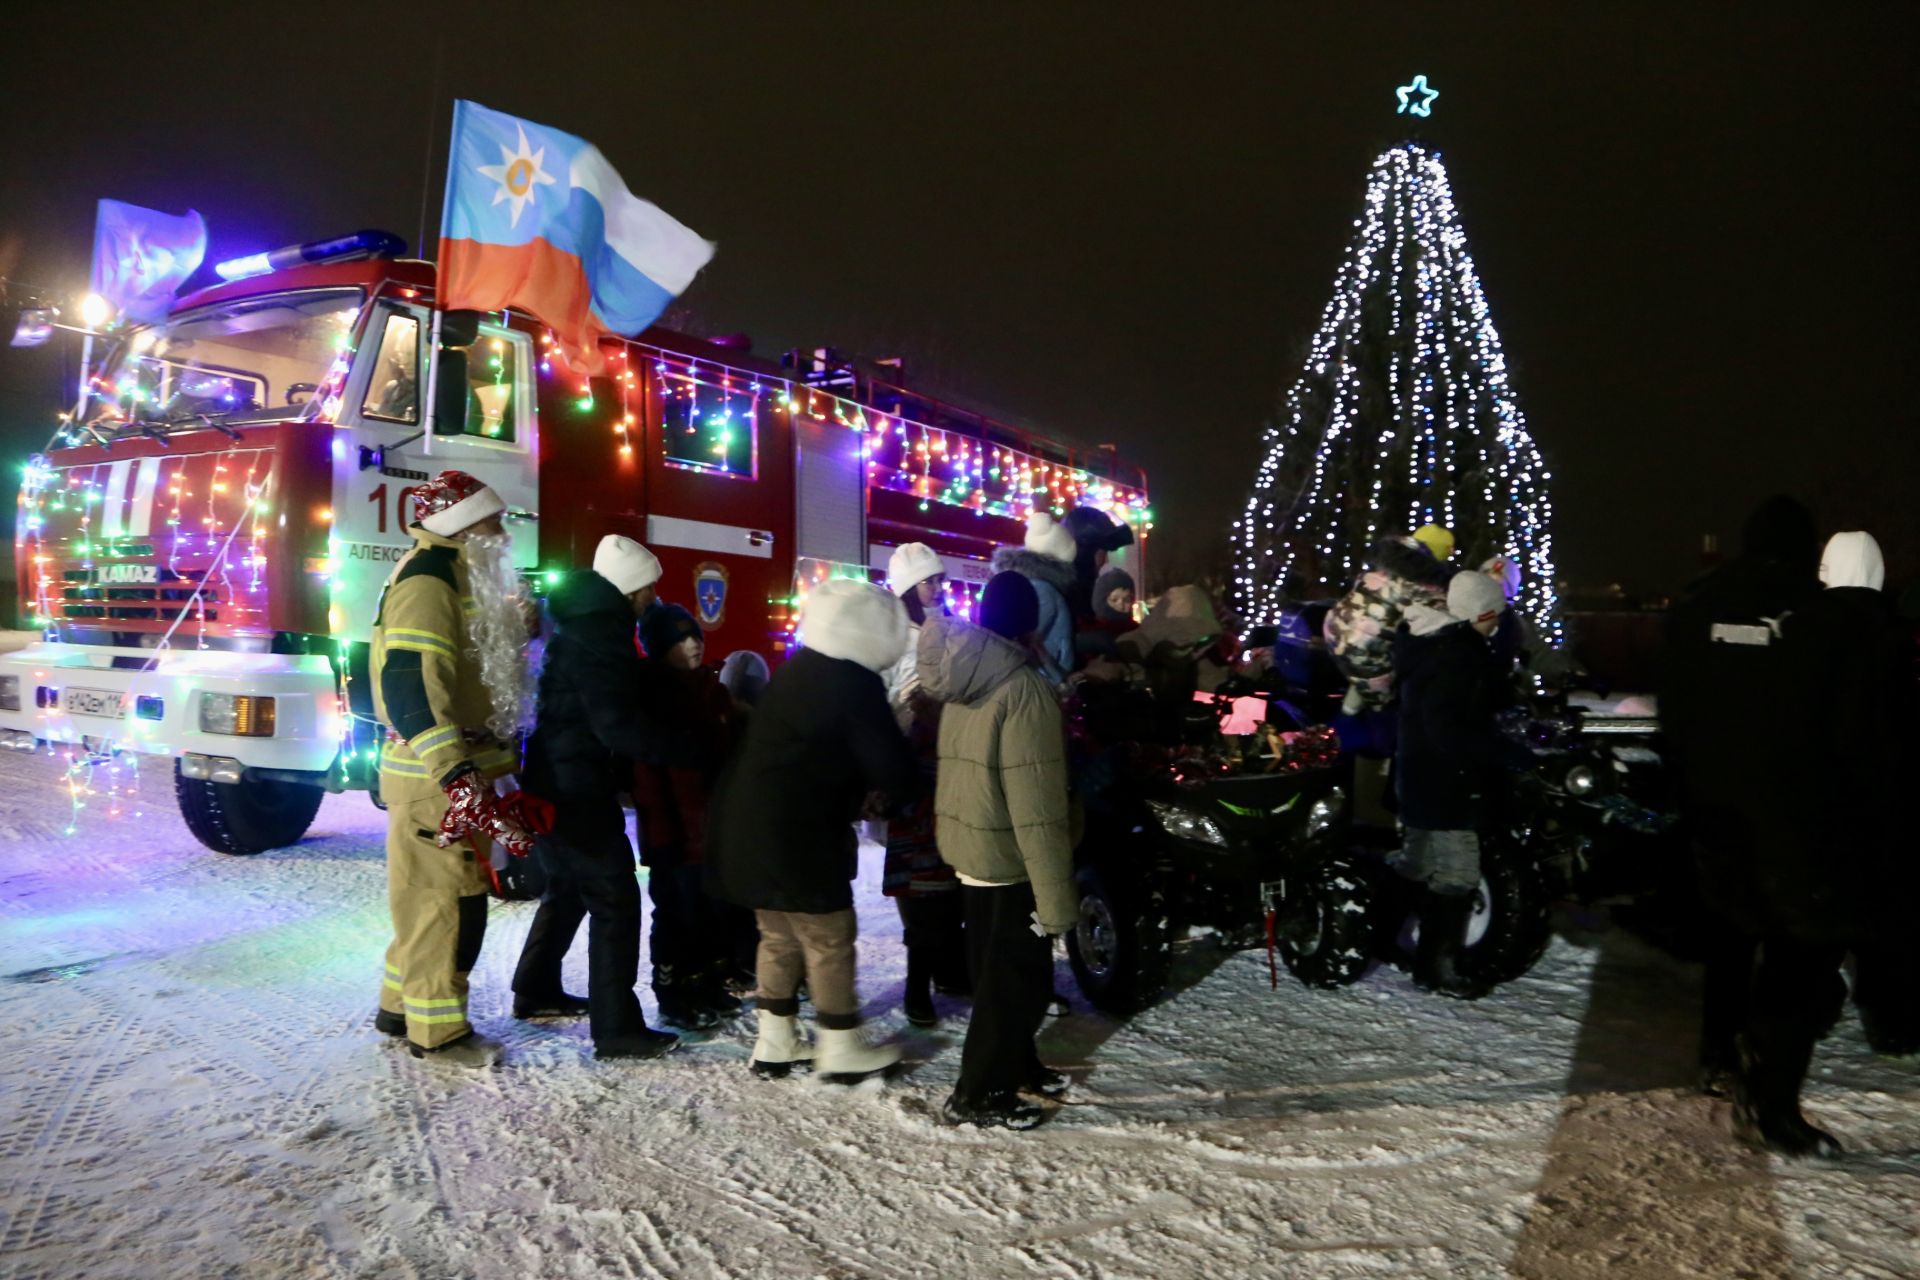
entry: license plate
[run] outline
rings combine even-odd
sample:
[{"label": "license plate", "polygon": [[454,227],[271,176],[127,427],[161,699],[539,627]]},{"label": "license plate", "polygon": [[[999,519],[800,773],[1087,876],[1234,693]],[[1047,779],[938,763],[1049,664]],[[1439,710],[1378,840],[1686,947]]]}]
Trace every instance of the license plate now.
[{"label": "license plate", "polygon": [[117,719],[122,716],[122,694],[117,691],[98,690],[82,688],[68,688],[62,692],[62,708],[70,714]]}]

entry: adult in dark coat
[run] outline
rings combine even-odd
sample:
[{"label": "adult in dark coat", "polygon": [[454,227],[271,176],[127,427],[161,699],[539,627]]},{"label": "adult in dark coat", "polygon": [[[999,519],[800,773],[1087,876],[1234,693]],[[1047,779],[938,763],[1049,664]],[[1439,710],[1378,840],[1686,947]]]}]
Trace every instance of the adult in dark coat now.
[{"label": "adult in dark coat", "polygon": [[1736,1131],[1744,1141],[1786,1154],[1838,1154],[1839,1144],[1800,1115],[1798,1097],[1814,1045],[1838,1017],[1845,994],[1838,970],[1845,948],[1807,925],[1795,887],[1807,884],[1811,795],[1797,771],[1818,745],[1792,746],[1804,731],[1791,712],[1807,700],[1794,692],[1793,664],[1784,640],[1788,627],[1818,599],[1820,545],[1810,512],[1790,498],[1773,497],[1756,509],[1744,528],[1740,555],[1698,582],[1668,613],[1666,683],[1660,694],[1663,729],[1682,809],[1692,836],[1701,891],[1715,917],[1707,967],[1701,1057],[1705,1088],[1734,1092]]},{"label": "adult in dark coat", "polygon": [[1394,659],[1400,718],[1394,774],[1406,841],[1397,868],[1425,887],[1413,976],[1420,987],[1460,998],[1476,998],[1486,987],[1457,967],[1481,876],[1479,838],[1501,753],[1494,719],[1504,695],[1488,641],[1506,604],[1498,584],[1483,574],[1458,574],[1449,585],[1446,611],[1418,602],[1407,609],[1405,627],[1396,634]]},{"label": "adult in dark coat", "polygon": [[[535,852],[550,877],[514,977],[516,1017],[588,1013],[597,1057],[653,1057],[673,1047],[678,1037],[648,1029],[636,994],[642,911],[632,848],[619,795],[630,787],[632,761],[679,760],[685,749],[676,730],[679,691],[664,670],[643,661],[635,645],[635,618],[654,602],[659,561],[634,540],[610,534],[595,553],[594,568],[570,574],[548,601],[555,632],[547,646],[534,731],[528,739],[523,786],[556,806],[555,830],[536,840]],[[584,917],[589,921],[589,994],[585,1003],[561,990],[561,965]]]},{"label": "adult in dark coat", "polygon": [[882,675],[906,652],[907,622],[903,607],[889,592],[860,580],[832,579],[815,587],[804,607],[800,637],[805,648],[774,674],[749,723],[741,746],[721,776],[710,818],[708,856],[720,895],[755,911],[761,937],[757,960],[759,1036],[751,1063],[761,1075],[781,1075],[812,1055],[797,1026],[797,987],[806,978],[821,1032],[816,1070],[833,1077],[860,1077],[897,1062],[898,1047],[867,1045],[857,1037],[861,1018],[853,983],[855,924],[850,883],[857,870],[857,840],[852,826],[871,792],[907,797],[917,783],[917,760],[888,707]]},{"label": "adult in dark coat", "polygon": [[1796,787],[1814,801],[1800,814],[1805,825],[1802,862],[1775,870],[1775,892],[1792,905],[1791,924],[1797,936],[1846,947],[1854,954],[1854,998],[1870,1043],[1881,1053],[1908,1054],[1920,1051],[1920,964],[1911,925],[1912,904],[1920,898],[1920,847],[1901,807],[1919,764],[1912,735],[1920,717],[1906,631],[1885,591],[1882,554],[1871,534],[1855,531],[1833,534],[1822,557],[1819,575],[1826,588],[1783,626],[1794,731],[1812,745]]}]

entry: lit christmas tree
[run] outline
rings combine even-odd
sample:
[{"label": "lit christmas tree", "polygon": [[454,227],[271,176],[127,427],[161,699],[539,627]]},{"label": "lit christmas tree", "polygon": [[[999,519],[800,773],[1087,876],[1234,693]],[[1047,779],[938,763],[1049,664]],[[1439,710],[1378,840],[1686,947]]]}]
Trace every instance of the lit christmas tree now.
[{"label": "lit christmas tree", "polygon": [[[1303,370],[1287,397],[1282,418],[1264,434],[1267,450],[1244,514],[1234,527],[1235,599],[1243,617],[1253,624],[1273,621],[1285,601],[1340,594],[1364,565],[1369,548],[1381,537],[1437,522],[1457,535],[1456,562],[1473,568],[1494,554],[1510,555],[1524,572],[1520,607],[1544,636],[1559,638],[1547,470],[1509,385],[1504,355],[1438,153],[1412,140],[1384,152],[1373,165],[1360,218]],[[1422,77],[1399,91],[1403,110],[1424,116],[1434,96]]]}]

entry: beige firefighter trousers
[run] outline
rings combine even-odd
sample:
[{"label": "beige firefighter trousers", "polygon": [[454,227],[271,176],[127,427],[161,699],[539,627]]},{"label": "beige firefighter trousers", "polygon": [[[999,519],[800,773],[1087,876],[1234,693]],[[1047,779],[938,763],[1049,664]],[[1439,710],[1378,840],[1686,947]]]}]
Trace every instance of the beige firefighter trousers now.
[{"label": "beige firefighter trousers", "polygon": [[387,850],[389,902],[394,935],[386,953],[380,1009],[406,1017],[408,1040],[424,1048],[434,1048],[462,1038],[473,1031],[466,1014],[470,972],[479,955],[487,917],[487,883],[481,859],[491,851],[483,837],[472,837],[442,849],[434,840],[449,802],[443,795],[390,805]]}]

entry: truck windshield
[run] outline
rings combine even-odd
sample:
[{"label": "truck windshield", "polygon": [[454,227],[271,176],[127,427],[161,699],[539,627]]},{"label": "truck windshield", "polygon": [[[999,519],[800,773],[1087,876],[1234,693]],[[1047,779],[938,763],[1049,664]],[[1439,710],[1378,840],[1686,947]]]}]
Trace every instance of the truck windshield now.
[{"label": "truck windshield", "polygon": [[242,414],[255,418],[295,418],[301,416],[339,354],[348,348],[364,296],[358,288],[302,291],[225,302],[171,317],[163,323],[131,330],[109,358],[95,384],[95,401],[103,404],[105,421],[163,424]]}]

